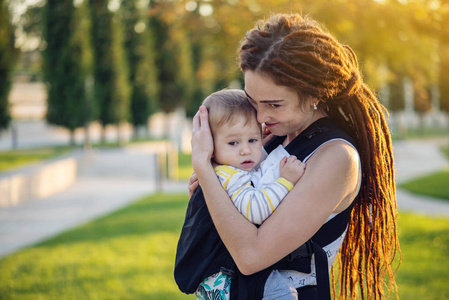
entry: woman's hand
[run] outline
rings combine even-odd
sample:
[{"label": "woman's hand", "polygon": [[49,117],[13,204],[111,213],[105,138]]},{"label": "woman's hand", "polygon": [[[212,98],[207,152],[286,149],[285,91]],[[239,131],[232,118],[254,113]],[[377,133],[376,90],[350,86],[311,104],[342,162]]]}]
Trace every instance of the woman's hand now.
[{"label": "woman's hand", "polygon": [[212,133],[211,132],[208,121],[208,112],[206,106],[200,106],[199,110],[196,114],[193,119],[193,127],[191,144],[192,150],[192,164],[194,171],[199,178],[201,178],[201,173],[204,169],[208,167],[212,167],[211,163],[211,159],[214,149]]},{"label": "woman's hand", "polygon": [[[189,200],[199,186],[199,184],[198,178],[195,173],[195,172],[193,172],[188,181],[188,194]],[[219,165],[212,160],[211,163],[214,169],[217,166]]]},{"label": "woman's hand", "polygon": [[189,179],[188,184],[188,195],[189,199],[191,198],[194,192],[195,192],[199,185],[199,182],[197,177],[195,173],[196,172],[193,172]]}]

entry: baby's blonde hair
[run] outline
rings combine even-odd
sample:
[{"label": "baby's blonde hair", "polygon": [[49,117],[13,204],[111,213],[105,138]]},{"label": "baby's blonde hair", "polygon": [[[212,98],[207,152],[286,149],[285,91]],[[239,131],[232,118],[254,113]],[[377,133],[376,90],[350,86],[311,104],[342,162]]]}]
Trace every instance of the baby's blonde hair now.
[{"label": "baby's blonde hair", "polygon": [[209,117],[209,124],[213,134],[215,134],[218,129],[227,124],[232,124],[236,119],[241,117],[245,119],[245,125],[254,120],[256,120],[256,111],[247,99],[244,91],[237,89],[225,89],[213,93],[204,100],[202,104],[208,109]]}]

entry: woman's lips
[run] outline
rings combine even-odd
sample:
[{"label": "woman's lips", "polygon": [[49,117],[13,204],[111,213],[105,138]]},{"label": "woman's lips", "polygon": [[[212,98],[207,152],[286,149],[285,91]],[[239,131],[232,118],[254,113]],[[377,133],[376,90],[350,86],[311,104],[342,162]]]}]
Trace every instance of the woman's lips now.
[{"label": "woman's lips", "polygon": [[270,128],[276,125],[278,123],[265,123],[265,126],[269,128]]}]

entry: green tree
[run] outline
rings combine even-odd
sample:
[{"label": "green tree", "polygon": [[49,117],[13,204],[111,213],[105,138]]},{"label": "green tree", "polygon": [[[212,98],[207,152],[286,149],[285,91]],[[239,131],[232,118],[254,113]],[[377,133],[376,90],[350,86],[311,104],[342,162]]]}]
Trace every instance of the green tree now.
[{"label": "green tree", "polygon": [[73,0],[47,0],[44,10],[43,33],[44,40],[46,41],[46,47],[43,52],[44,66],[44,77],[47,84],[48,94],[47,103],[48,105],[46,118],[49,123],[65,127],[70,130],[70,143],[74,146],[74,130],[85,125],[90,119],[90,106],[85,87],[86,72],[83,68],[83,49],[79,42],[77,34],[77,27],[79,24],[76,18],[76,9],[73,4]]},{"label": "green tree", "polygon": [[98,108],[93,93],[93,52],[90,35],[85,33],[91,31],[91,25],[90,12],[86,2],[82,2],[80,6],[77,9],[75,15],[75,25],[77,29],[74,36],[75,44],[78,45],[80,52],[78,58],[82,76],[84,80],[84,103],[83,108],[86,120],[84,125],[85,133],[85,138],[84,143],[85,147],[90,147],[91,143],[89,129],[90,122],[96,119],[98,112]]},{"label": "green tree", "polygon": [[105,142],[105,129],[106,125],[113,124],[117,125],[118,143],[122,143],[122,139],[120,135],[120,122],[127,120],[129,117],[129,107],[130,87],[128,79],[128,67],[124,53],[123,42],[123,32],[117,15],[108,10],[108,0],[88,0],[92,22],[91,29],[91,38],[93,49],[93,53],[94,94],[99,112],[99,120],[103,126],[103,133],[102,138]]},{"label": "green tree", "polygon": [[195,76],[192,64],[192,45],[188,38],[188,30],[184,26],[183,19],[177,15],[177,2],[151,2],[149,9],[151,13],[149,20],[149,24],[155,36],[154,40],[157,51],[155,57],[155,64],[158,71],[158,75],[159,91],[157,97],[159,106],[164,113],[169,113],[180,107],[184,107],[190,100],[194,92],[194,86],[195,82],[193,77]]},{"label": "green tree", "polygon": [[160,84],[159,92],[157,98],[159,105],[164,112],[171,112],[180,102],[180,98],[182,95],[182,91],[176,82],[177,78],[177,65],[175,64],[176,58],[173,49],[169,43],[171,42],[169,38],[169,24],[167,24],[157,15],[150,17],[149,23],[155,35],[155,44],[158,49],[155,59],[156,67],[158,70],[158,81]]},{"label": "green tree", "polygon": [[439,79],[438,83],[440,98],[440,108],[444,111],[449,114],[449,44],[441,43],[440,48],[440,55],[441,61]]},{"label": "green tree", "polygon": [[200,79],[198,78],[198,74],[201,62],[202,54],[202,49],[201,44],[197,42],[193,42],[192,49],[192,63],[193,70],[195,75],[192,77],[193,91],[192,95],[186,103],[186,115],[189,117],[193,117],[197,111],[202,102],[206,95],[203,91],[202,85]]},{"label": "green tree", "polygon": [[193,91],[191,79],[193,75],[192,62],[192,54],[191,45],[187,38],[188,31],[183,26],[182,18],[176,17],[176,3],[162,2],[152,2],[150,6],[151,15],[149,19],[149,23],[155,36],[155,46],[158,50],[155,57],[156,67],[159,71],[159,81],[160,87],[158,95],[158,100],[160,108],[167,113],[171,112],[178,107],[183,106]]},{"label": "green tree", "polygon": [[[201,72],[201,65],[208,60],[205,55],[212,45],[206,42],[209,32],[205,26],[203,21],[198,11],[198,5],[196,9],[190,12],[185,12],[182,22],[182,26],[185,32],[185,34],[190,45],[191,72],[191,76],[189,79],[189,84],[191,87],[191,92],[190,97],[186,98],[183,104],[186,110],[186,115],[189,117],[193,117],[206,95],[204,91],[208,81],[212,80],[211,72],[206,74]],[[204,28],[200,31],[195,29],[197,28]]]},{"label": "green tree", "polygon": [[14,34],[12,25],[10,21],[9,13],[7,4],[5,0],[0,0],[0,83],[0,130],[8,128],[11,119],[9,111],[9,106],[8,97],[11,85],[12,70],[14,66],[17,52],[14,47]]},{"label": "green tree", "polygon": [[[46,43],[43,38],[43,29],[44,11],[46,1],[42,0],[27,6],[28,1],[24,0],[19,0],[15,1],[9,1],[11,9],[17,11],[20,6],[26,6],[26,10],[14,19],[14,25],[18,38],[16,41],[16,46],[19,50],[20,54],[20,60],[17,61],[16,74],[23,74],[30,78],[31,81],[43,81],[43,70],[41,49],[45,48]],[[33,44],[31,48],[28,41],[39,41]]]},{"label": "green tree", "polygon": [[157,106],[156,97],[158,92],[157,75],[158,73],[155,67],[153,34],[151,28],[147,25],[147,20],[141,12],[146,12],[146,8],[139,8],[135,0],[123,0],[120,8],[121,17],[124,27],[124,43],[129,69],[129,79],[131,86],[131,104],[130,108],[131,114],[131,121],[134,126],[134,134],[137,138],[138,128],[146,125],[150,115],[155,112]]},{"label": "green tree", "polygon": [[449,1],[440,1],[441,6],[440,6],[438,11],[434,15],[435,24],[433,29],[438,29],[438,55],[440,62],[438,75],[439,73],[438,83],[440,98],[440,108],[449,115]]},{"label": "green tree", "polygon": [[261,16],[251,11],[247,2],[240,1],[222,1],[198,2],[194,5],[190,2],[191,5],[183,17],[182,23],[182,27],[188,31],[188,39],[190,42],[192,51],[193,87],[193,94],[189,101],[185,103],[187,115],[191,117],[195,114],[204,97],[217,90],[229,87],[232,82],[240,79],[241,75],[236,61],[237,55],[236,51],[240,41],[243,37],[246,31],[251,28],[257,16]]}]

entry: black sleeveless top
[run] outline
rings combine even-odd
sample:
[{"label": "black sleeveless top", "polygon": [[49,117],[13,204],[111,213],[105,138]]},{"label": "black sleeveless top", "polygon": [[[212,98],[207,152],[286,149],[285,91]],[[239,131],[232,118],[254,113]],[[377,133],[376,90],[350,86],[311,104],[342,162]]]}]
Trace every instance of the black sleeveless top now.
[{"label": "black sleeveless top", "polygon": [[[322,248],[337,239],[346,230],[353,204],[323,225],[311,239],[275,264],[257,273],[247,276],[241,274],[235,265],[229,253],[220,238],[215,228],[206,205],[201,187],[198,187],[189,202],[184,223],[178,243],[175,263],[174,276],[180,290],[185,293],[194,293],[201,282],[206,278],[221,271],[231,276],[231,299],[262,299],[265,282],[272,270],[294,270],[305,273],[311,273],[311,258],[314,253],[315,258],[317,281],[317,287],[314,291],[313,299],[330,299],[330,292],[327,255]],[[353,139],[331,118],[326,117],[318,120],[313,123],[288,144],[285,148],[291,155],[295,155],[299,160],[303,160],[320,146],[330,140],[340,138],[345,140],[357,147]],[[284,141],[285,137],[274,137],[265,147],[268,154]],[[308,300],[312,298],[307,294]]]}]

